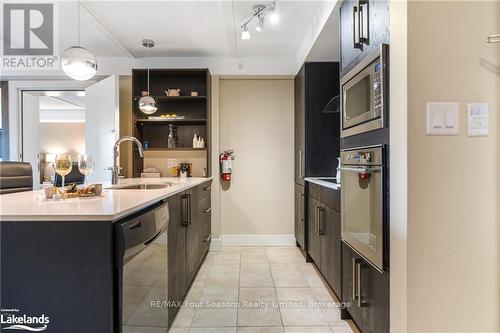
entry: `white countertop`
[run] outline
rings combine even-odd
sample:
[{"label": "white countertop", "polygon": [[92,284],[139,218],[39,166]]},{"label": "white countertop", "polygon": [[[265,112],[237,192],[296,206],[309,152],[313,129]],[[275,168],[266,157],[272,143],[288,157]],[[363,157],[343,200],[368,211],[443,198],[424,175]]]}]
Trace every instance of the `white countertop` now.
[{"label": "white countertop", "polygon": [[[163,199],[205,182],[213,178],[190,178],[139,178],[121,179],[119,185],[103,184],[103,197],[76,198],[61,200],[43,200],[43,190],[0,195],[0,221],[112,221],[133,213]],[[116,190],[117,187],[139,184],[157,184],[169,182],[175,185],[160,189],[152,189],[142,190],[138,189]]]},{"label": "white countertop", "polygon": [[336,190],[340,190],[341,188],[341,184],[334,183],[326,181],[323,180],[326,179],[335,179],[335,177],[305,177],[304,180],[315,184],[329,188]]}]

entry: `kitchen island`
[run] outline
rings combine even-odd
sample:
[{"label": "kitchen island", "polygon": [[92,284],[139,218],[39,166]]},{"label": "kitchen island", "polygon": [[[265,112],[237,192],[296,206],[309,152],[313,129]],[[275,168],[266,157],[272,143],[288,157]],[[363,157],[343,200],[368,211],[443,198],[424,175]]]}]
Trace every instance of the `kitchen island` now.
[{"label": "kitchen island", "polygon": [[[209,248],[210,240],[210,178],[157,178],[153,179],[127,179],[114,186],[105,186],[102,197],[70,199],[53,201],[43,199],[43,191],[23,192],[0,196],[1,272],[1,305],[3,318],[2,329],[14,325],[23,325],[51,332],[114,332],[167,331],[179,309],[175,306],[170,308],[170,304],[179,304],[184,298]],[[147,299],[164,302],[169,306],[153,309],[145,303]],[[156,255],[152,260],[145,256],[150,252]],[[147,235],[154,235],[146,241],[139,240]],[[132,189],[146,185],[150,189]]]}]

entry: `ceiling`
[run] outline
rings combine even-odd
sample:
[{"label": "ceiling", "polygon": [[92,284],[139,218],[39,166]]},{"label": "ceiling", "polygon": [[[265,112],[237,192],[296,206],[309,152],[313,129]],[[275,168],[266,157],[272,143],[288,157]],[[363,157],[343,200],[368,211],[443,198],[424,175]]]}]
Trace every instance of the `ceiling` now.
[{"label": "ceiling", "polygon": [[276,10],[281,20],[273,26],[270,22],[265,22],[264,32],[256,32],[254,24],[248,25],[252,38],[248,40],[241,40],[241,24],[252,14],[252,7],[256,4],[272,4],[268,1],[167,1],[82,1],[82,22],[81,35],[82,44],[101,57],[146,57],[148,52],[141,45],[141,38],[151,38],[157,43],[148,55],[152,57],[296,57],[301,49],[306,35],[317,22],[324,5],[324,1],[276,1]]},{"label": "ceiling", "polygon": [[85,123],[85,98],[84,94],[76,95],[72,92],[41,92],[39,98],[40,118],[40,122],[45,123]]},{"label": "ceiling", "polygon": [[[295,75],[306,59],[335,60],[338,56],[338,32],[334,31],[338,23],[338,18],[332,20],[331,15],[339,0],[276,0],[276,11],[281,19],[274,25],[266,21],[263,32],[255,31],[255,22],[249,24],[251,39],[241,40],[241,25],[253,14],[252,7],[258,4],[269,5],[271,1],[209,0],[199,1],[183,0],[179,1],[163,0],[150,1],[134,0],[80,0],[80,16],[76,0],[68,1],[58,1],[58,18],[55,22],[59,41],[56,51],[60,55],[66,48],[79,44],[87,48],[98,58],[98,74],[102,77],[109,75],[130,75],[132,68],[176,68],[199,67],[208,68],[213,75]],[[52,71],[6,70],[2,73],[6,79],[29,78],[62,78],[67,77],[58,66]],[[143,38],[155,39],[156,45],[148,54],[141,44]],[[80,17],[80,42],[78,42],[78,17]],[[332,29],[322,32],[327,22]]]}]

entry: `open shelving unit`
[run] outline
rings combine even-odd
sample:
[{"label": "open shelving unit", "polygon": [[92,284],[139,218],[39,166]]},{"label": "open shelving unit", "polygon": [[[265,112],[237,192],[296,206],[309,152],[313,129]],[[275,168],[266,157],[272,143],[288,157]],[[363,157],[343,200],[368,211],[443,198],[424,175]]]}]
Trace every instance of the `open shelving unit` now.
[{"label": "open shelving unit", "polygon": [[[141,96],[141,92],[147,90],[147,69],[132,69],[132,91],[133,127],[134,135],[143,143],[148,142],[148,151],[155,152],[206,152],[206,161],[207,175],[210,175],[208,160],[210,153],[210,86],[211,76],[207,68],[202,69],[150,69],[150,75],[149,89],[150,95],[154,97],[157,103],[158,110],[152,116],[175,115],[184,119],[163,118],[159,119],[149,119],[147,115],[141,112],[138,107],[138,102]],[[179,142],[179,148],[167,148],[167,142],[170,124],[176,125]],[[138,151],[134,149],[133,168],[134,177],[139,177],[144,167],[143,160],[139,156]],[[195,133],[205,139],[205,148],[192,148],[192,140]],[[165,91],[169,89],[181,89],[181,96],[167,96]],[[193,91],[197,92],[199,96],[190,96]]]}]

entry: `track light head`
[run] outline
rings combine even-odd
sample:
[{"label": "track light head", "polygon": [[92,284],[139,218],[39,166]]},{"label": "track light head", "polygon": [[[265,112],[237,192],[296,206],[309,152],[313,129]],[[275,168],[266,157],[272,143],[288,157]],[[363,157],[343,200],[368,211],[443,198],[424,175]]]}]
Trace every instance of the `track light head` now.
[{"label": "track light head", "polygon": [[248,30],[248,29],[247,25],[244,25],[242,29],[242,33],[241,36],[242,40],[247,40],[251,38],[250,33]]}]

